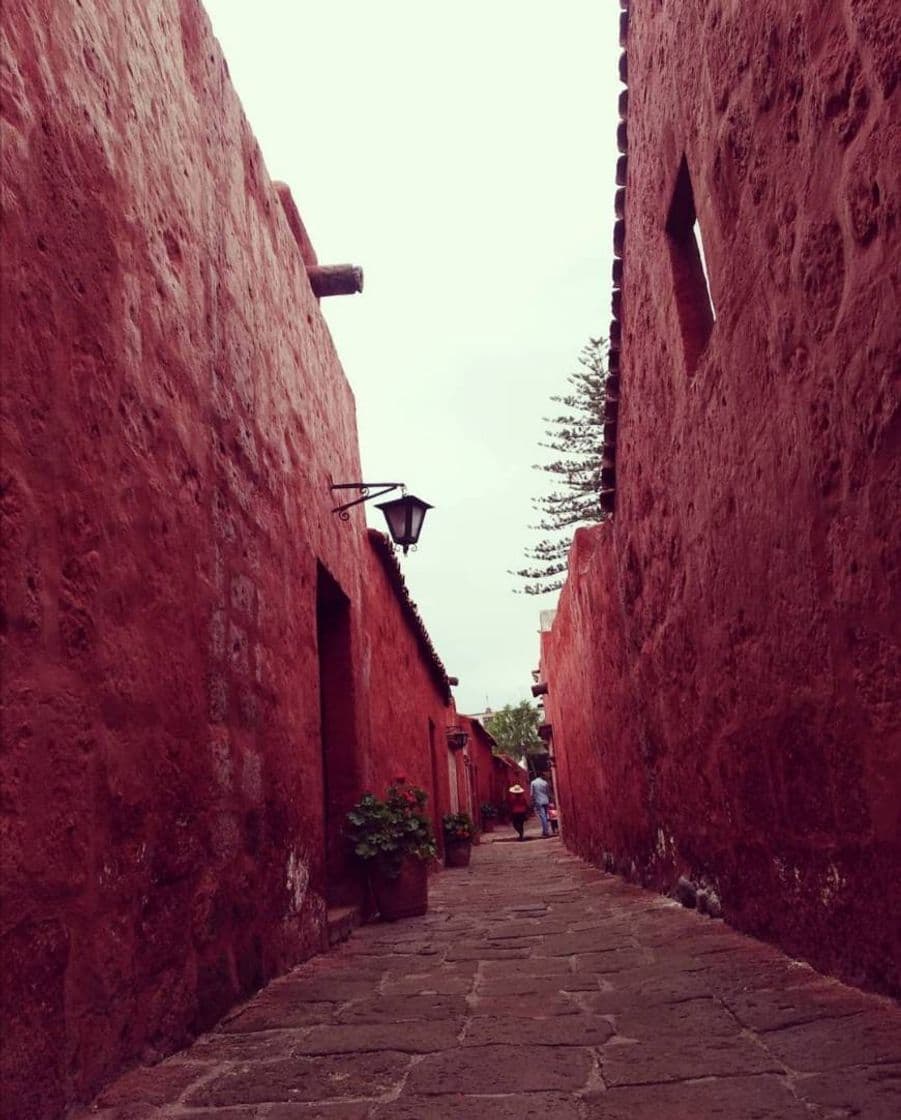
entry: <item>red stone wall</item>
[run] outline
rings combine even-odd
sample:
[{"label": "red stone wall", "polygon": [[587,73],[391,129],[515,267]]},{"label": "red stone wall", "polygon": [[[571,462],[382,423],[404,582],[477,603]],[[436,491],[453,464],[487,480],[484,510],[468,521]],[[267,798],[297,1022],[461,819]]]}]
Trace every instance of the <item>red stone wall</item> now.
[{"label": "red stone wall", "polygon": [[[622,348],[615,521],[577,535],[558,615],[542,651],[553,728],[567,841],[579,852],[666,890],[680,874],[717,890],[729,921],[851,981],[898,994],[901,983],[899,673],[898,169],[901,164],[897,47],[901,18],[893,0],[733,3],[632,1],[627,41],[629,82]],[[693,185],[716,315],[707,344],[699,292],[666,225],[683,156]]]},{"label": "red stone wall", "polygon": [[[55,1117],[129,1063],[165,1052],[212,1023],[237,998],[322,947],[326,896],[319,663],[328,626],[317,636],[317,600],[347,605],[329,680],[347,683],[331,713],[347,742],[354,775],[382,781],[397,762],[428,779],[425,720],[433,714],[443,748],[443,710],[411,647],[392,676],[379,629],[400,633],[399,605],[363,581],[377,578],[359,509],[347,525],[331,515],[330,482],[360,478],[353,399],[307,279],[300,251],[239,105],[205,15],[195,0],[158,0],[124,5],[108,0],[5,4],[2,86],[3,237],[0,264],[2,335],[3,690],[2,825],[3,1110],[18,1120]],[[363,610],[368,602],[379,633],[367,633]]]},{"label": "red stone wall", "polygon": [[481,827],[480,809],[483,804],[493,801],[492,792],[492,784],[494,772],[494,757],[492,748],[493,740],[478,720],[467,720],[470,737],[467,749],[473,774],[474,799],[473,808],[473,816],[477,826]]},{"label": "red stone wall", "polygon": [[493,740],[478,720],[458,714],[453,717],[453,722],[470,736],[464,749],[453,753],[457,782],[459,811],[469,813],[477,829],[481,829],[480,805],[491,800],[492,783],[494,770],[492,746]]},{"label": "red stone wall", "polygon": [[440,838],[442,814],[449,809],[449,785],[446,730],[450,697],[445,678],[443,686],[435,665],[424,656],[417,633],[399,607],[398,566],[383,534],[369,530],[370,546],[364,588],[367,650],[363,672],[369,703],[371,726],[371,750],[363,762],[361,785],[381,796],[388,784],[401,774],[428,793],[436,831]]}]

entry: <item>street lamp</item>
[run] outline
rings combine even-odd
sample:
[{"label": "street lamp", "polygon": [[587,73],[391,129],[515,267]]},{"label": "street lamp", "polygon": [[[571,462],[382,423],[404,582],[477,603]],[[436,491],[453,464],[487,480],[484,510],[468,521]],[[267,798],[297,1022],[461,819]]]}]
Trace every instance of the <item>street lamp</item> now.
[{"label": "street lamp", "polygon": [[[426,511],[434,507],[414,496],[406,494],[405,485],[400,483],[371,483],[356,482],[332,485],[331,490],[355,489],[363,496],[336,507],[331,512],[338,514],[341,520],[349,520],[350,516],[347,511],[352,507],[400,488],[402,493],[401,497],[377,505],[384,514],[392,541],[403,548],[403,553],[407,554],[409,548],[417,544],[424,520]],[[374,494],[369,492],[374,488],[378,488]]]},{"label": "street lamp", "polygon": [[378,504],[377,508],[382,510],[386,519],[392,539],[396,544],[401,545],[405,555],[410,546],[415,546],[418,540],[427,510],[434,507],[414,496],[405,494],[400,498]]}]

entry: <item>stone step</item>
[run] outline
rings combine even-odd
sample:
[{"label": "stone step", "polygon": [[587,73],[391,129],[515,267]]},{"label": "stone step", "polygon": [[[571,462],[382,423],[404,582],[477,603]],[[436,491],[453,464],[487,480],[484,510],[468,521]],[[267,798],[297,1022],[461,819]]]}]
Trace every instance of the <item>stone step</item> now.
[{"label": "stone step", "polygon": [[361,924],[361,914],[359,906],[330,907],[327,912],[328,945],[332,947],[346,940],[350,937],[353,930]]}]

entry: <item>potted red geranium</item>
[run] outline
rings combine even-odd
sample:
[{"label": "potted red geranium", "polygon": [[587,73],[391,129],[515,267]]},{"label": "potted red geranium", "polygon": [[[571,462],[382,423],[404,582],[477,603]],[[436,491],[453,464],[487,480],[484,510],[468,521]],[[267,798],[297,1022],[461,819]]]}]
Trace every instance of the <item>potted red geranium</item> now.
[{"label": "potted red geranium", "polygon": [[445,849],[445,862],[448,867],[464,867],[469,865],[471,856],[471,849],[474,832],[474,826],[471,818],[465,813],[450,813],[443,816],[443,830]]},{"label": "potted red geranium", "polygon": [[381,919],[388,921],[425,914],[428,904],[428,861],[436,855],[436,846],[430,821],[425,814],[427,795],[423,790],[399,780],[389,786],[384,801],[367,792],[347,815],[346,834],[352,843],[355,855],[366,863],[373,892]]}]

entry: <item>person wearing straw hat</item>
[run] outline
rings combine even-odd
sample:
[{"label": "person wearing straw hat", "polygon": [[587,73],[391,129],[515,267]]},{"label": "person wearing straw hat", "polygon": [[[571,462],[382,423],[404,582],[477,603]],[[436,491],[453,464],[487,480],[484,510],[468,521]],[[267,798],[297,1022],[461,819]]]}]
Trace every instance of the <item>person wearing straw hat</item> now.
[{"label": "person wearing straw hat", "polygon": [[508,801],[512,823],[520,842],[524,840],[524,824],[530,808],[528,799],[524,788],[517,783],[508,788]]}]

